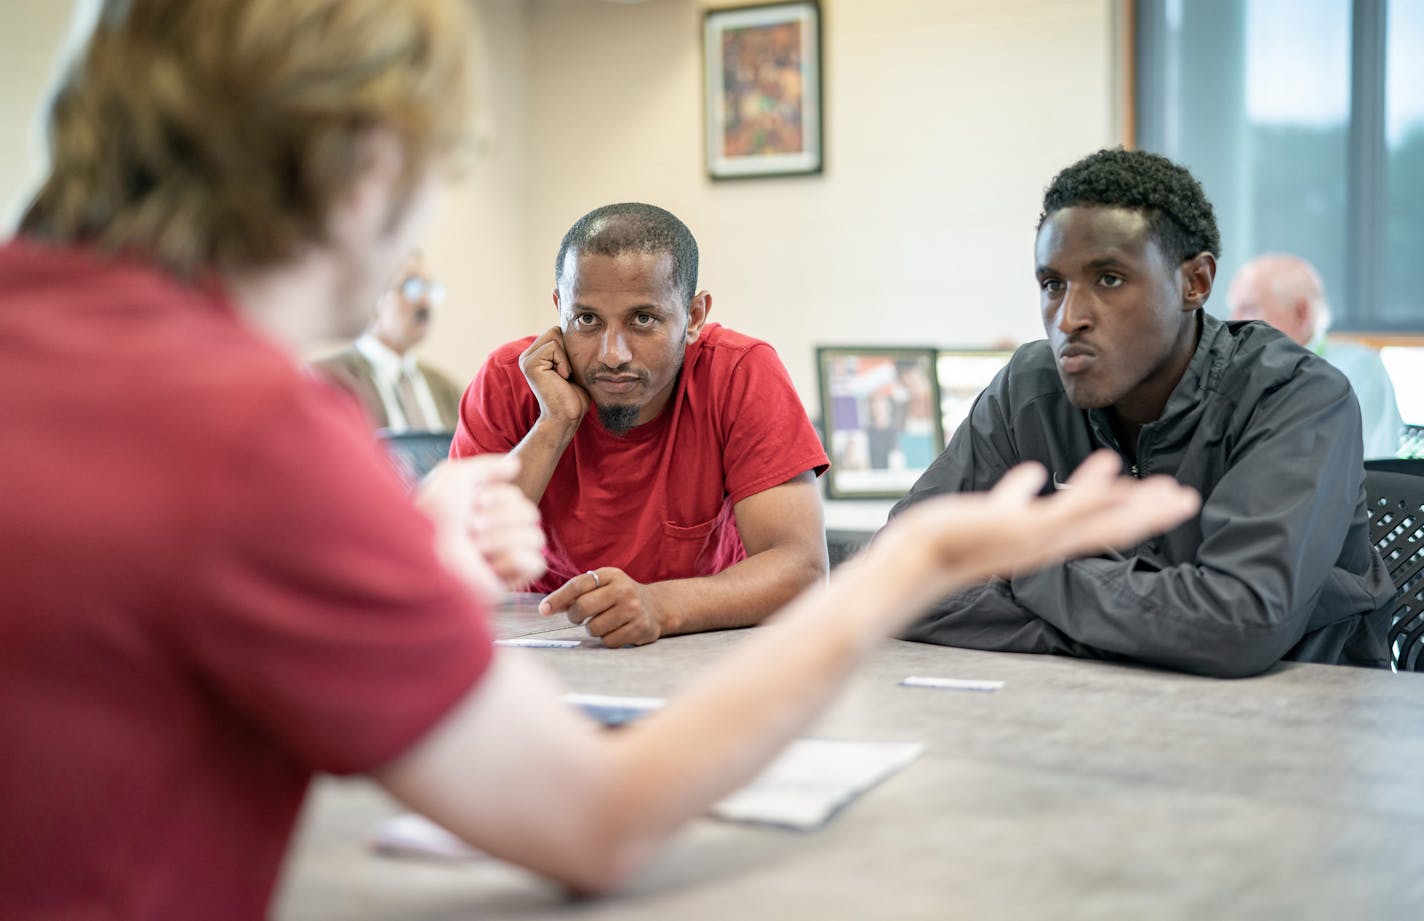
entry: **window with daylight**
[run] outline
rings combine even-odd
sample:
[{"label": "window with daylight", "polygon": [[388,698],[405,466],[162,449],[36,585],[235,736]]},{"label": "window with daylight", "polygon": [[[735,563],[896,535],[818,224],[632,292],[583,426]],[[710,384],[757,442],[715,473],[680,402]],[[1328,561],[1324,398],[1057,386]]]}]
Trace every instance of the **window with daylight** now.
[{"label": "window with daylight", "polygon": [[[1424,4],[1417,0],[1137,0],[1135,7],[1135,117],[1137,146],[1168,156],[1193,170],[1215,205],[1224,241],[1217,283],[1224,286],[1245,260],[1262,252],[1289,251],[1313,261],[1325,281],[1336,331],[1424,333],[1424,54]],[[1220,314],[1227,312],[1221,286],[1209,305]]]}]

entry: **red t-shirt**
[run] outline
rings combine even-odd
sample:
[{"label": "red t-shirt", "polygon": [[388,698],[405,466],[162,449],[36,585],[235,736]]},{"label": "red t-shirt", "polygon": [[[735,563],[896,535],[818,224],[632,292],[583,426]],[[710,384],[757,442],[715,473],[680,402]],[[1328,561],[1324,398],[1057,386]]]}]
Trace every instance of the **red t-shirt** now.
[{"label": "red t-shirt", "polygon": [[[548,593],[578,573],[613,565],[643,583],[715,574],[747,557],[731,511],[737,502],[812,469],[820,475],[829,461],[782,364],[770,345],[709,322],[688,347],[673,396],[657,418],[620,436],[608,432],[592,406],[557,466],[539,506],[547,540],[548,572],[532,589]],[[519,366],[519,356],[534,340],[530,337],[501,346],[490,355],[465,393],[451,451],[453,457],[510,451],[529,432],[540,414],[537,401]]]},{"label": "red t-shirt", "polygon": [[432,528],[412,507],[351,399],[318,382],[243,325],[222,297],[185,287],[143,266],[18,241],[0,249],[0,592],[0,918],[256,919],[263,916],[292,825],[312,771],[362,772],[381,765],[415,742],[473,686],[491,658],[491,643],[480,605],[435,560]]}]

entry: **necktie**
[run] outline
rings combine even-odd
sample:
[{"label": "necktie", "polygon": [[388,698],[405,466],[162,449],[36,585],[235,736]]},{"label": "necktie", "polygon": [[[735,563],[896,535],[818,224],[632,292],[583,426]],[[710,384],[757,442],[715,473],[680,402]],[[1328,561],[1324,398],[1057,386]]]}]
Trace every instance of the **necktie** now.
[{"label": "necktie", "polygon": [[429,431],[435,429],[435,420],[427,418],[417,394],[414,373],[404,369],[397,380],[397,397],[408,428],[420,431]]}]

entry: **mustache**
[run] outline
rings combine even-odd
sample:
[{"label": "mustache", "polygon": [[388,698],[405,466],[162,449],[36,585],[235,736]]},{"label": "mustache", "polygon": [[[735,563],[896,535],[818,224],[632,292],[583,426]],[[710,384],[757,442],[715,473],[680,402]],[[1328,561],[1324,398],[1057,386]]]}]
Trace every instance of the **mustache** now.
[{"label": "mustache", "polygon": [[1097,349],[1085,340],[1069,339],[1061,344],[1055,351],[1056,355],[1060,358],[1072,355],[1092,355],[1097,353]]},{"label": "mustache", "polygon": [[595,364],[586,369],[584,376],[584,383],[591,387],[598,378],[612,376],[621,377],[636,376],[640,382],[646,383],[650,377],[650,373],[646,370],[635,370],[628,364],[612,367],[600,364]]}]

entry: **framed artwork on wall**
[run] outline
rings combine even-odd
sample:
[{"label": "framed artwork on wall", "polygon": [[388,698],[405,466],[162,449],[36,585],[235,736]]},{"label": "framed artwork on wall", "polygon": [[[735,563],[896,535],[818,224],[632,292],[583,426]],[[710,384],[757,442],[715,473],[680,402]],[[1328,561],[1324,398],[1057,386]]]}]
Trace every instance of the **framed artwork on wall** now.
[{"label": "framed artwork on wall", "polygon": [[816,349],[823,435],[832,464],[827,477],[827,495],[832,498],[897,498],[903,495],[940,453],[945,443],[936,373],[937,350],[930,348],[908,348],[837,346]]},{"label": "framed artwork on wall", "polygon": [[707,10],[704,16],[704,86],[707,169],[712,179],[721,179],[819,173],[823,168],[822,137],[820,7],[814,0]]},{"label": "framed artwork on wall", "polygon": [[966,418],[975,400],[1007,363],[1014,353],[1012,349],[996,348],[950,348],[937,350],[936,377],[939,389],[943,430],[947,440],[951,438]]}]

